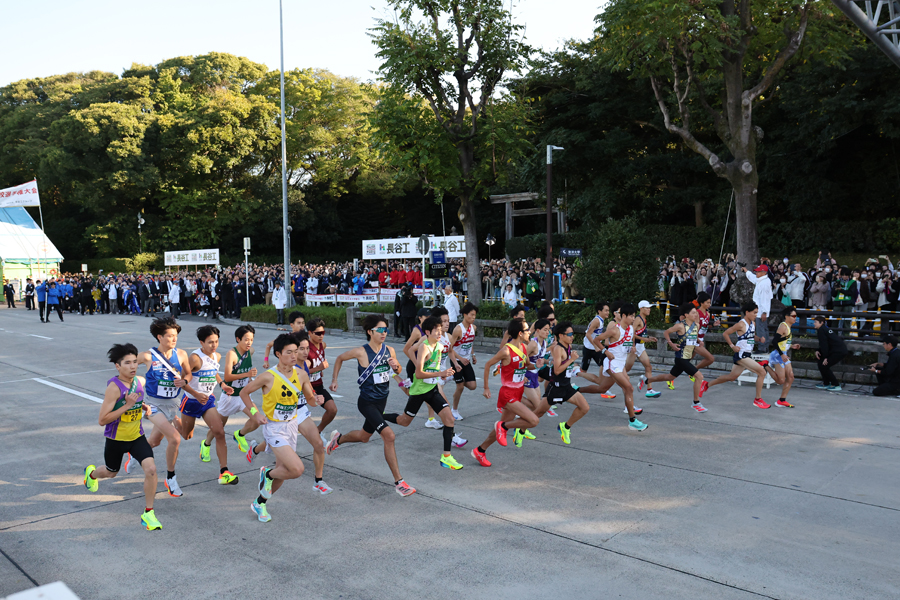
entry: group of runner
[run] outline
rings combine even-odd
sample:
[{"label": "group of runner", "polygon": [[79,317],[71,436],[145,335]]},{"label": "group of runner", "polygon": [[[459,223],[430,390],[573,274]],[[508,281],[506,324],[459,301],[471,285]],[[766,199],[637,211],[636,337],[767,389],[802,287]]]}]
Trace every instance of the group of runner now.
[{"label": "group of runner", "polygon": [[[116,344],[107,353],[118,374],[108,381],[99,419],[106,437],[105,466],[85,468],[84,485],[96,493],[100,479],[115,477],[124,463],[126,474],[138,465],[144,470],[146,508],[140,520],[148,530],[162,529],[152,507],[158,479],[152,449],[167,439],[165,487],[171,497],[183,496],[174,472],[182,440],[192,438],[196,419],[203,418],[209,429],[200,446],[200,461],[210,462],[213,440],[219,465],[219,485],[236,485],[239,478],[229,470],[225,427],[230,417],[242,411],[248,418],[242,427],[231,435],[250,464],[262,451],[274,456],[274,467],[260,467],[257,498],[250,505],[260,521],[270,521],[267,502],[286,480],[300,478],[305,468],[295,449],[299,434],[312,446],[315,475],[314,491],[325,496],[334,490],[323,481],[324,459],[345,444],[368,442],[376,431],[384,441],[384,454],[398,494],[408,496],[416,492],[401,476],[391,424],[408,427],[425,404],[429,411],[425,427],[443,430],[439,465],[454,471],[464,468],[451,452],[468,444],[455,430],[462,391],[476,389],[475,323],[478,308],[470,302],[461,309],[462,321],[451,330],[448,311],[440,306],[423,312],[403,352],[407,357],[406,378],[394,349],[386,345],[387,318],[370,314],[361,322],[368,343],[338,355],[333,366],[331,384],[326,389],[323,374],[327,368],[324,321],[314,319],[307,326],[303,313],[295,312],[288,317],[293,332],[280,334],[266,346],[262,373],[252,366],[254,327],[245,324],[235,331],[235,346],[219,355],[220,331],[208,324],[196,330],[200,347],[190,354],[176,347],[182,327],[172,318],[155,319],[149,329],[157,345],[142,353],[133,344]],[[709,387],[735,379],[746,368],[758,375],[755,405],[769,408],[760,398],[766,368],[784,389],[777,405],[790,407],[785,398],[794,378],[786,351],[791,347],[790,326],[797,313],[789,314],[774,338],[775,348],[765,368],[751,358],[756,307],[752,302],[742,308],[743,318],[725,332],[725,339],[735,351],[733,372],[708,383],[698,369],[712,364],[712,356],[705,348],[704,336],[711,322],[708,297],[701,293],[695,303],[681,307],[679,321],[663,333],[667,344],[676,352],[675,363],[669,374],[655,376],[643,344],[658,341],[647,334],[651,303],[599,302],[584,339],[584,354],[579,365],[572,322],[557,322],[552,304],[541,306],[532,325],[525,321],[525,307],[514,307],[499,351],[483,366],[484,397],[491,399],[490,378],[499,373],[501,386],[495,403],[500,416],[485,440],[470,453],[479,466],[490,467],[486,452],[494,442],[507,447],[509,431],[519,448],[544,416],[558,416],[554,410],[566,402],[574,406],[569,418],[555,427],[563,443],[570,444],[572,427],[590,411],[584,394],[607,394],[614,384],[623,392],[629,430],[642,433],[648,426],[637,418],[643,410],[633,404],[634,389],[627,374],[638,360],[645,369],[638,390],[653,399],[661,394],[651,384],[664,381],[669,384],[684,372],[694,380],[693,409],[706,412],[699,400]],[[339,372],[346,361],[357,361],[358,409],[364,420],[363,428],[345,433],[335,430],[326,438],[324,431],[338,413],[330,392],[337,392]],[[393,377],[408,399],[402,413],[384,412]],[[325,409],[318,426],[311,420],[310,406]],[[145,416],[155,426],[149,436],[144,435],[142,420]],[[261,427],[263,442],[246,439],[249,434]],[[599,376],[588,371],[592,360],[601,368]],[[443,388],[455,384],[451,402]],[[250,397],[261,391],[260,408]],[[575,377],[587,380],[591,385],[577,386]],[[147,367],[144,377],[136,375],[139,366]],[[704,359],[696,367],[691,361],[697,355]],[[270,351],[277,362],[270,368]],[[216,385],[224,392],[216,398]]]}]

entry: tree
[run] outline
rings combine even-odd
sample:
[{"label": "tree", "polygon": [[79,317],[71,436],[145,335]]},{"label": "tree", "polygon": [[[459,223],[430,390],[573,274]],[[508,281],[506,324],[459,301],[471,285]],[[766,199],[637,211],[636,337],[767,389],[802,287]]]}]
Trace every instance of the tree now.
[{"label": "tree", "polygon": [[[605,60],[616,69],[627,71],[633,76],[649,78],[656,102],[669,132],[679,136],[689,148],[706,159],[715,174],[729,181],[734,191],[737,226],[737,255],[747,263],[759,260],[757,232],[757,200],[759,180],[757,150],[765,132],[754,123],[753,110],[776,94],[775,81],[798,52],[810,26],[817,28],[811,45],[805,46],[811,55],[829,46],[828,56],[838,57],[851,36],[837,27],[832,4],[813,0],[612,0],[603,14],[597,16],[599,34],[607,50]],[[695,133],[707,122],[721,147],[716,148],[711,134],[707,140]]]},{"label": "tree", "polygon": [[[466,243],[467,275],[470,282],[480,282],[479,250],[475,219],[475,202],[493,181],[486,176],[497,159],[487,143],[498,134],[493,113],[494,95],[506,72],[521,68],[530,50],[519,37],[522,27],[514,23],[502,0],[484,0],[460,2],[456,0],[388,0],[388,5],[396,10],[396,20],[379,19],[373,29],[381,65],[379,76],[394,89],[387,92],[385,100],[396,109],[396,119],[389,118],[385,109],[379,108],[381,125],[389,128],[399,137],[414,131],[408,121],[425,125],[418,129],[424,136],[416,139],[417,162],[427,174],[426,181],[440,199],[447,193],[459,199],[458,216],[462,224]],[[474,302],[481,302],[480,285],[469,285],[469,295]],[[448,144],[456,156],[453,163],[437,160],[445,156]],[[433,118],[433,125],[423,112],[417,98],[423,99]],[[407,98],[404,94],[414,94],[416,98]]]}]

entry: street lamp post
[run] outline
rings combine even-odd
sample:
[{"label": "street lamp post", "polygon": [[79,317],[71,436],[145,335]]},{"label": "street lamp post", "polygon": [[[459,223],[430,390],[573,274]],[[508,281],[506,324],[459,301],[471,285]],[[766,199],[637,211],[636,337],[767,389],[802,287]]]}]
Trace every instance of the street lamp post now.
[{"label": "street lamp post", "polygon": [[[286,152],[286,122],[285,99],[284,59],[283,40],[283,15],[282,0],[279,0],[280,38],[280,59],[281,65],[280,69],[281,135],[282,165],[282,198],[284,269],[285,286],[290,284],[290,248],[288,218],[288,197],[286,163],[287,159]],[[293,306],[293,295],[288,295],[287,306]]]},{"label": "street lamp post", "polygon": [[140,247],[140,251],[142,254],[142,230],[141,228],[145,221],[142,216],[141,213],[138,213],[137,218],[139,233]]},{"label": "street lamp post", "polygon": [[496,243],[496,239],[491,235],[493,234],[488,233],[485,242],[489,249],[489,264],[491,260],[491,250],[492,246]]},{"label": "street lamp post", "polygon": [[547,193],[546,206],[546,252],[545,275],[545,292],[547,300],[552,300],[553,296],[553,280],[551,268],[553,263],[552,256],[552,152],[555,150],[563,150],[564,148],[551,145],[547,145],[547,160],[546,195]]}]

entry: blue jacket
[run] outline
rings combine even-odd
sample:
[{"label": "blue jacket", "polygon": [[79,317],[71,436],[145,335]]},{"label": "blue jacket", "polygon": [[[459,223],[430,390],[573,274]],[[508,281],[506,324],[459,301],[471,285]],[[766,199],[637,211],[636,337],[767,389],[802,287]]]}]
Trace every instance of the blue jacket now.
[{"label": "blue jacket", "polygon": [[43,283],[35,288],[36,293],[38,302],[45,302],[46,300],[47,287],[48,287],[46,283]]},{"label": "blue jacket", "polygon": [[49,305],[58,305],[61,295],[59,287],[47,288],[47,301]]}]

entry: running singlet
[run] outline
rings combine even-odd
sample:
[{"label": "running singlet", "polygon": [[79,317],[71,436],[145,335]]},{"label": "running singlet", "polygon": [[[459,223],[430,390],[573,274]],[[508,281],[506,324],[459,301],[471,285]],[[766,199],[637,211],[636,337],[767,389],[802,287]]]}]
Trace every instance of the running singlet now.
[{"label": "running singlet", "polygon": [[740,353],[752,353],[755,342],[755,324],[747,322],[746,319],[742,319],[746,325],[746,329],[744,333],[740,334],[737,339],[736,344]]},{"label": "running singlet", "polygon": [[[415,375],[410,391],[410,395],[418,395],[426,393],[435,387],[439,381],[439,377],[433,377],[424,379],[420,379]],[[430,373],[439,373],[442,349],[441,345],[438,341],[432,350],[430,355],[426,358],[423,367],[423,371]],[[428,348],[423,343],[422,348]]]},{"label": "running singlet", "polygon": [[205,354],[199,349],[195,349],[192,354],[198,356],[201,360],[201,368],[196,371],[192,371],[192,378],[191,387],[201,393],[211,396],[217,383],[216,377],[219,370],[219,362]]},{"label": "running singlet", "polygon": [[[599,326],[593,330],[594,337],[603,333],[604,327],[604,320],[600,317],[595,317],[599,322]],[[583,340],[583,344],[585,348],[592,351],[596,351],[596,350],[589,340],[589,335],[588,337],[587,332]]]},{"label": "running singlet", "polygon": [[[325,360],[325,352],[324,348],[320,350],[310,341],[308,359],[314,369],[322,365]],[[321,370],[314,373],[310,374],[310,381],[314,387],[322,387],[323,385],[322,375],[325,370]]]},{"label": "running singlet", "polygon": [[[578,374],[579,368],[574,361],[561,373],[555,373],[555,366],[551,366],[551,374],[555,387],[567,387],[571,386],[571,378]],[[571,344],[565,348],[567,361],[571,358]]]},{"label": "running singlet", "polygon": [[620,336],[618,340],[609,344],[608,349],[613,355],[613,360],[620,360],[626,358],[627,353],[630,351],[634,343],[634,331],[633,326],[629,325],[627,329],[623,331],[620,325]]},{"label": "running singlet", "polygon": [[449,368],[449,353],[450,349],[449,342],[449,337],[445,332],[438,341],[442,347],[442,354],[440,364],[440,370],[444,371]]},{"label": "running singlet", "polygon": [[[541,342],[536,339],[534,340],[538,342],[538,347],[537,351],[533,356],[529,357],[529,361],[533,363],[538,359],[543,358],[547,361],[547,355],[549,354],[548,345],[549,347],[548,340]],[[529,372],[537,373],[538,369],[535,367],[534,369],[530,369]]]},{"label": "running singlet", "polygon": [[125,403],[125,396],[134,392],[139,393],[139,398],[133,407],[122,414],[119,418],[105,426],[104,434],[106,438],[118,441],[134,441],[144,434],[141,423],[144,388],[135,376],[129,389],[118,377],[113,377],[107,383],[115,383],[119,389],[120,396],[113,406],[113,411],[120,409]]},{"label": "running singlet", "polygon": [[676,358],[690,360],[693,356],[694,348],[698,346],[699,336],[699,327],[696,322],[686,329],[685,334],[680,338],[679,349],[676,353]]},{"label": "running singlet", "polygon": [[709,312],[703,312],[698,309],[699,319],[699,324],[698,341],[703,342],[709,326],[711,320],[711,316]]},{"label": "running singlet", "polygon": [[156,355],[162,356],[177,373],[181,374],[181,366],[178,360],[177,349],[173,348],[168,356],[158,350],[158,348],[153,348],[157,353],[151,353],[152,363],[145,376],[146,380],[146,386],[145,390],[148,395],[155,398],[166,399],[174,399],[182,397],[182,390],[174,385],[174,374],[165,366],[160,362]]},{"label": "running singlet", "polygon": [[500,372],[501,386],[511,388],[523,388],[525,381],[526,347],[523,345],[517,348],[511,344],[506,344],[509,350],[510,360],[509,364],[501,367]]},{"label": "running singlet", "polygon": [[277,371],[277,367],[269,370],[275,380],[269,392],[263,394],[263,404],[262,409],[267,418],[272,421],[284,422],[293,420],[297,415],[298,408],[307,404],[300,387],[300,380],[297,367],[293,368],[289,381],[300,393],[299,397],[281,378],[288,378]]},{"label": "running singlet", "polygon": [[[379,402],[386,399],[389,393],[390,387],[390,380],[393,372],[388,362],[390,358],[390,352],[386,352],[381,362],[377,365],[372,373],[360,386],[360,396],[367,401],[375,402]],[[363,346],[366,352],[370,365],[377,355],[368,344]],[[358,377],[367,369],[358,363]]]},{"label": "running singlet", "polygon": [[778,342],[777,346],[780,353],[786,355],[792,343],[792,331],[789,327],[787,337],[783,338]]},{"label": "running singlet", "polygon": [[[233,350],[238,359],[238,361],[232,369],[232,374],[237,375],[247,373],[252,369],[252,358],[249,350],[242,356],[236,347]],[[234,389],[232,396],[239,396],[241,389],[247,385],[252,378],[248,377],[237,379],[228,384]]]},{"label": "running singlet", "polygon": [[465,331],[464,333],[454,345],[455,351],[460,358],[471,360],[472,351],[475,337],[475,325],[470,325]]},{"label": "running singlet", "polygon": [[[639,337],[643,338],[645,336],[647,329],[647,323],[642,318],[643,324],[643,325],[640,331],[636,331],[634,334],[635,338]],[[640,342],[641,345],[643,345],[643,342]]]}]

